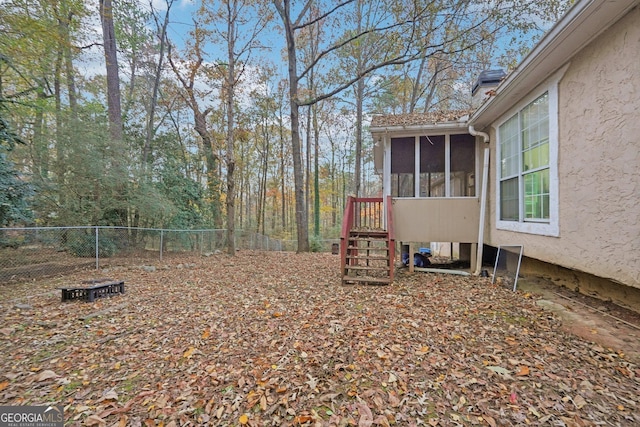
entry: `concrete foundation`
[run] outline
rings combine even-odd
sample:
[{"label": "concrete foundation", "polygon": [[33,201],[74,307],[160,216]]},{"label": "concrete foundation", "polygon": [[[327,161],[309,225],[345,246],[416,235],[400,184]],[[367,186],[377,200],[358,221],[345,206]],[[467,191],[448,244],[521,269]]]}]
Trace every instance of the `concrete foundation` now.
[{"label": "concrete foundation", "polygon": [[609,279],[599,277],[586,273],[561,267],[553,264],[547,263],[531,258],[523,257],[520,271],[521,275],[525,276],[529,275],[541,277],[551,281],[555,284],[606,301],[610,301],[618,305],[640,313],[640,289],[618,283]]}]

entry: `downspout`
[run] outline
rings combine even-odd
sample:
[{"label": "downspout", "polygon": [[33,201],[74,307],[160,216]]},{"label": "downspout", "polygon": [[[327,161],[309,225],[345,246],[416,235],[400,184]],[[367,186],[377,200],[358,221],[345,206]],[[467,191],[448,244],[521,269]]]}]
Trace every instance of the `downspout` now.
[{"label": "downspout", "polygon": [[[488,180],[489,159],[490,149],[488,145],[484,150],[484,154],[482,176],[482,184],[480,200],[480,210],[479,223],[478,240],[476,264],[476,268],[473,274],[477,276],[480,272],[482,265],[484,238],[485,217]],[[469,125],[468,129],[470,134],[473,136],[481,136],[486,144],[490,143],[490,138],[488,134],[484,132],[476,131],[473,125]]]}]

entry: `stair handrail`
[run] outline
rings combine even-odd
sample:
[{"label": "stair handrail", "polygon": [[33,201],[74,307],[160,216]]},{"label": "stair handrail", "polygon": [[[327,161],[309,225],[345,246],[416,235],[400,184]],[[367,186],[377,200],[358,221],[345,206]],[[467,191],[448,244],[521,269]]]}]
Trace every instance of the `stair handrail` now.
[{"label": "stair handrail", "polygon": [[340,248],[341,275],[344,275],[346,266],[346,261],[348,238],[351,227],[352,227],[354,214],[355,197],[351,196],[348,196],[344,215],[342,224]]},{"label": "stair handrail", "polygon": [[393,216],[392,196],[386,196],[386,226],[388,239],[389,259],[389,275],[390,283],[392,283],[394,279],[395,259],[395,238]]}]

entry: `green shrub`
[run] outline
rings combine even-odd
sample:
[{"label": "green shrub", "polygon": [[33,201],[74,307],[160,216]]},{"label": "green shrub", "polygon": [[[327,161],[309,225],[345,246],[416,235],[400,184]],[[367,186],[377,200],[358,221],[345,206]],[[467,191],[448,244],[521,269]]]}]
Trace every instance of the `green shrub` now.
[{"label": "green shrub", "polygon": [[323,250],[323,244],[322,239],[318,236],[311,236],[309,241],[310,249],[311,252],[322,252]]}]

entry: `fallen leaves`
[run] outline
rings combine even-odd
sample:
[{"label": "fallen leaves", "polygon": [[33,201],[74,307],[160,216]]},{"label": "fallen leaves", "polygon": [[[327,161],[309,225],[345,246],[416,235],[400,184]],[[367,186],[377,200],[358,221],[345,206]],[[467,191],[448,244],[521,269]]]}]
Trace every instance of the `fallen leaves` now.
[{"label": "fallen leaves", "polygon": [[558,320],[535,306],[535,298],[488,286],[479,279],[419,274],[401,277],[389,287],[341,286],[337,258],[328,254],[239,253],[230,264],[226,255],[212,256],[193,269],[123,270],[121,279],[128,281],[128,294],[90,304],[76,303],[60,304],[58,294],[33,296],[29,312],[6,310],[1,320],[0,343],[3,352],[0,361],[0,404],[31,404],[45,400],[65,404],[70,425],[108,426],[143,425],[171,427],[181,425],[315,426],[502,425],[582,425],[597,421],[621,425],[639,423],[639,369],[619,353],[557,332]]},{"label": "fallen leaves", "polygon": [[89,415],[84,421],[84,425],[89,427],[94,426],[106,426],[106,421],[103,419],[96,415]]},{"label": "fallen leaves", "polygon": [[192,358],[195,351],[196,351],[195,347],[188,347],[190,348],[183,353],[183,358],[187,359],[191,359]]},{"label": "fallen leaves", "polygon": [[487,366],[487,370],[488,369],[493,372],[497,373],[504,376],[509,376],[511,373],[512,372],[507,369],[499,366]]},{"label": "fallen leaves", "polygon": [[42,382],[50,379],[54,379],[60,377],[56,373],[50,370],[44,370],[37,374],[34,380],[37,382]]}]

